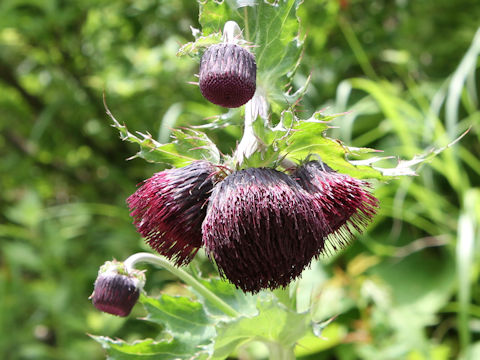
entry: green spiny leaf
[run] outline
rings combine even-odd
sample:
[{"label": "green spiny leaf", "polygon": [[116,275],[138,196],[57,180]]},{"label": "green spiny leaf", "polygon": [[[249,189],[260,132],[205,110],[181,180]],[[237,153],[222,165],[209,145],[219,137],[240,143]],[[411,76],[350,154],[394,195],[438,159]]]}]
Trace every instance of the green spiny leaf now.
[{"label": "green spiny leaf", "polygon": [[211,343],[212,339],[215,335],[215,328],[213,327],[215,320],[209,317],[205,311],[202,304],[196,301],[193,301],[185,297],[175,297],[167,295],[162,295],[158,300],[150,297],[142,296],[141,301],[148,313],[147,320],[154,322],[163,326],[177,339],[185,340],[194,346],[207,345]]},{"label": "green spiny leaf", "polygon": [[214,143],[210,140],[206,134],[197,130],[189,129],[172,129],[172,136],[175,138],[174,143],[179,152],[193,154],[196,159],[205,159],[215,163],[220,163],[220,152]]},{"label": "green spiny leaf", "polygon": [[193,57],[198,56],[201,51],[209,46],[221,42],[221,33],[219,32],[217,33],[213,33],[206,36],[201,36],[196,39],[195,42],[190,42],[182,46],[177,52],[177,56],[183,56],[188,55]]},{"label": "green spiny leaf", "polygon": [[237,347],[250,341],[257,340],[268,342],[275,342],[281,344],[286,347],[292,346],[308,332],[310,331],[309,314],[300,314],[286,308],[283,304],[279,303],[273,295],[265,293],[259,295],[257,304],[258,314],[254,316],[237,318],[234,321],[222,323],[217,326],[218,337],[215,343],[215,348],[214,357],[223,357],[229,355]]},{"label": "green spiny leaf", "polygon": [[215,144],[203,133],[199,131],[189,129],[177,130],[173,130],[172,133],[175,139],[169,143],[163,144],[157,141],[149,134],[144,134],[137,131],[137,135],[130,133],[126,126],[119,123],[112,114],[105,104],[107,114],[113,122],[112,126],[119,131],[121,139],[139,145],[140,149],[136,154],[128,159],[139,157],[151,162],[167,164],[177,167],[185,166],[196,160],[208,160],[217,164],[220,160],[220,154]]},{"label": "green spiny leaf", "polygon": [[[256,297],[245,293],[238,289],[232,284],[224,280],[211,278],[213,279],[198,279],[204,286],[214,293],[229,305],[231,306],[242,315],[248,315],[250,316],[257,313],[256,304]],[[210,314],[218,316],[223,316],[224,314],[211,304],[201,298],[200,301],[204,303],[206,311]]]},{"label": "green spiny leaf", "polygon": [[298,163],[305,161],[305,159],[317,157],[338,172],[347,174],[360,179],[375,179],[383,181],[401,176],[416,175],[416,169],[419,165],[432,159],[446,149],[452,146],[468,133],[468,130],[451,143],[444,147],[430,150],[409,160],[398,160],[394,166],[387,168],[376,166],[378,162],[392,159],[392,157],[381,157],[375,156],[365,159],[357,160],[359,156],[365,156],[366,154],[380,152],[376,149],[348,147],[339,140],[329,138],[326,134],[330,127],[329,122],[342,114],[330,115],[324,115],[320,112],[314,113],[311,118],[304,120],[297,118],[293,112],[289,110],[283,112],[279,123],[274,127],[265,127],[261,119],[257,119],[254,124],[254,130],[257,137],[263,142],[265,149],[264,154],[279,154],[280,160],[285,157]]},{"label": "green spiny leaf", "polygon": [[93,339],[100,343],[107,352],[108,355],[107,360],[142,360],[146,359],[159,360],[184,359],[207,359],[209,356],[207,350],[203,349],[195,349],[192,352],[192,348],[189,344],[180,342],[176,339],[172,339],[157,341],[150,339],[140,341],[136,341],[130,344],[122,340],[114,340],[110,338],[102,336],[92,336]]}]

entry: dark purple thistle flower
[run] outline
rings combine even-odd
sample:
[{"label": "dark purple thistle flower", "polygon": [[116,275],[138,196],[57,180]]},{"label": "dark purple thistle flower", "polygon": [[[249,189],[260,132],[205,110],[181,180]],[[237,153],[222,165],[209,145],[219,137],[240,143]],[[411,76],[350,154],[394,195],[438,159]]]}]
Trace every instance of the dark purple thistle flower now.
[{"label": "dark purple thistle flower", "polygon": [[94,286],[94,291],[91,297],[93,305],[101,311],[114,315],[124,317],[129,315],[133,307],[139,298],[140,292],[144,285],[145,279],[143,272],[136,270],[131,274],[128,274],[121,263],[114,261],[112,262],[107,262],[101,267]]},{"label": "dark purple thistle flower", "polygon": [[360,232],[367,226],[376,213],[378,206],[378,200],[368,191],[369,183],[356,179],[344,174],[337,173],[321,161],[309,161],[301,166],[294,172],[293,176],[300,185],[309,193],[319,200],[319,204],[322,206],[323,212],[332,231],[329,237],[329,244],[335,251],[337,246],[344,247],[352,236],[352,228]]},{"label": "dark purple thistle flower", "polygon": [[300,275],[304,268],[310,264],[311,260],[322,252],[324,245],[324,238],[330,231],[321,209],[313,198],[307,193],[289,176],[276,170],[264,168],[250,168],[233,173],[216,185],[210,198],[206,217],[202,225],[203,240],[208,254],[215,260],[221,274],[242,290],[254,293],[265,288],[275,288],[288,285],[291,281]]},{"label": "dark purple thistle flower", "polygon": [[146,180],[140,188],[131,196],[127,200],[137,231],[145,237],[149,245],[160,254],[175,261],[176,265],[182,265],[190,262],[202,244],[201,225],[206,213],[206,204],[213,186],[213,175],[216,171],[214,165],[206,161],[197,161],[182,168],[169,169],[158,173]]},{"label": "dark purple thistle flower", "polygon": [[199,85],[203,96],[208,100],[214,104],[229,108],[235,108],[243,105],[249,101],[254,95],[256,87],[256,65],[254,56],[247,50],[241,46],[230,43],[222,43],[210,46],[203,55],[201,60],[199,74]]}]

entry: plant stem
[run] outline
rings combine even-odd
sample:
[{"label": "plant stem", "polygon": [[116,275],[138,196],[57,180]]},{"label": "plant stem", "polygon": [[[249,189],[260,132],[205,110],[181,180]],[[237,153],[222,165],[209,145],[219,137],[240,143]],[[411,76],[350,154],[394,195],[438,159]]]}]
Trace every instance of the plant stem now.
[{"label": "plant stem", "polygon": [[132,255],[124,261],[124,265],[128,271],[132,271],[137,263],[142,262],[147,262],[165,269],[179,278],[194,289],[202,296],[216,306],[216,307],[227,315],[233,317],[238,317],[240,314],[234,309],[202,284],[192,276],[185,271],[175,266],[166,259],[162,257],[145,252],[141,252]]},{"label": "plant stem", "polygon": [[258,87],[253,97],[245,106],[244,131],[242,138],[235,151],[234,158],[238,164],[241,164],[244,160],[249,158],[252,154],[261,149],[263,145],[260,140],[255,134],[253,127],[253,125],[258,116],[262,118],[264,122],[268,122],[268,111],[269,105],[265,94],[262,88]]},{"label": "plant stem", "polygon": [[269,359],[272,360],[294,360],[295,358],[294,349],[293,345],[292,347],[285,347],[279,343],[275,342],[270,342],[266,344],[269,349]]},{"label": "plant stem", "polygon": [[249,26],[248,21],[248,10],[247,12],[248,7],[246,6],[242,9],[244,9],[244,20],[245,32],[245,36],[247,40],[247,41],[251,41],[250,38]]}]

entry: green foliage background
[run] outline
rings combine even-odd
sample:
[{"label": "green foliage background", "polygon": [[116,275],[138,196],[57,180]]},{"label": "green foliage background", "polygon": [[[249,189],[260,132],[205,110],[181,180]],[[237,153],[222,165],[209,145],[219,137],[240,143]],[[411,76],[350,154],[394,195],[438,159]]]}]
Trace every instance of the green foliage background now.
[{"label": "green foliage background", "polygon": [[[194,80],[198,65],[187,57],[176,57],[180,45],[192,40],[190,26],[199,27],[196,1],[135,0],[126,1],[1,0],[0,7],[0,359],[102,359],[105,355],[100,346],[85,334],[99,334],[131,340],[157,336],[158,328],[134,318],[146,314],[140,305],[127,320],[99,313],[88,301],[99,265],[113,257],[120,259],[146,247],[133,229],[124,201],[135,189],[135,184],[163,168],[139,159],[125,161],[138,150],[134,145],[120,141],[103,108],[101,93],[105,90],[109,107],[120,121],[163,142],[169,139],[171,126],[202,125],[220,109],[206,102],[196,87],[186,83]],[[305,273],[303,285],[312,287],[315,298],[313,312],[318,322],[339,315],[324,331],[325,340],[307,336],[296,349],[298,358],[381,359],[480,358],[480,291],[478,287],[480,268],[480,109],[478,96],[480,39],[479,32],[480,5],[474,0],[381,1],[327,0],[305,2],[298,11],[306,38],[303,59],[293,85],[300,88],[309,73],[313,78],[301,106],[305,117],[326,106],[328,113],[350,112],[333,120],[338,127],[329,133],[352,146],[384,149],[386,154],[409,158],[432,146],[443,147],[471,126],[471,131],[461,142],[421,168],[419,176],[375,184],[375,195],[380,198],[381,212],[369,230],[340,255],[322,260]],[[183,294],[185,290],[166,272],[150,270],[147,285],[149,294]],[[242,133],[239,125],[208,132],[223,152],[229,153]],[[238,358],[261,358],[265,351],[254,344],[239,351]],[[196,261],[205,273],[215,272],[201,254]],[[299,300],[297,308],[305,310],[310,299]]]}]

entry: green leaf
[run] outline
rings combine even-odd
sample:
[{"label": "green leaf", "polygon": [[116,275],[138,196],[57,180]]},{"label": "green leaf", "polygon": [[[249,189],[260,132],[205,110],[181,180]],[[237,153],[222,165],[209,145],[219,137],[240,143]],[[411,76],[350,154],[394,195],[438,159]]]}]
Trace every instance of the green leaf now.
[{"label": "green leaf", "polygon": [[[353,154],[341,141],[332,139],[326,136],[326,132],[329,128],[328,122],[335,116],[328,116],[323,120],[311,119],[297,122],[294,126],[289,137],[284,140],[285,145],[284,150],[287,157],[300,162],[310,156],[317,156],[325,163],[338,172],[348,174],[357,178],[370,178],[383,179],[383,175],[379,171],[367,166],[355,166],[346,159],[348,155]],[[316,113],[313,117],[320,117]]]},{"label": "green leaf", "polygon": [[113,340],[106,337],[92,337],[97,341],[107,350],[110,359],[134,359],[138,358],[167,359],[177,358],[182,359],[200,359],[207,358],[213,351],[213,343],[216,335],[216,331],[214,326],[217,321],[206,313],[202,304],[184,297],[178,297],[163,295],[158,299],[153,298],[142,295],[140,300],[148,313],[146,320],[161,325],[165,330],[162,334],[163,338],[156,341],[149,339],[129,344],[121,340]]},{"label": "green leaf", "polygon": [[321,337],[316,336],[312,333],[306,333],[308,334],[298,341],[297,345],[295,348],[295,354],[297,357],[304,356],[313,355],[320,352],[325,351],[341,344],[348,331],[347,327],[343,325],[335,323],[330,323],[325,329],[322,333]]},{"label": "green leaf", "polygon": [[108,337],[100,336],[92,336],[93,339],[100,343],[107,352],[108,355],[107,360],[124,360],[147,359],[157,360],[186,359],[208,359],[208,351],[201,349],[196,349],[193,352],[190,345],[181,342],[176,339],[157,341],[149,339],[134,342],[130,344],[122,340],[114,340]]},{"label": "green leaf", "polygon": [[185,297],[175,297],[167,295],[162,295],[158,300],[150,297],[142,296],[141,301],[148,313],[147,320],[165,326],[165,329],[177,339],[185,341],[195,347],[202,345],[208,345],[212,340],[215,335],[214,320],[207,315],[201,303],[189,299]]},{"label": "green leaf", "polygon": [[197,130],[189,129],[172,129],[172,136],[175,138],[174,143],[179,152],[187,154],[188,152],[197,159],[203,159],[208,160],[214,163],[220,163],[220,152],[214,143],[210,140],[206,134]]},{"label": "green leaf", "polygon": [[[422,163],[429,161],[442,152],[452,146],[468,133],[468,130],[447,146],[437,149],[432,149],[423,154],[415,156],[412,160],[398,160],[394,166],[386,168],[376,166],[375,163],[391,159],[391,157],[381,157],[375,156],[360,160],[354,160],[372,153],[381,152],[376,149],[347,147],[340,140],[329,138],[326,133],[330,129],[329,122],[342,114],[324,115],[320,112],[314,113],[311,118],[304,120],[297,118],[291,110],[283,111],[279,124],[274,127],[265,127],[261,119],[257,119],[254,124],[255,135],[265,144],[264,158],[267,154],[273,160],[278,153],[280,160],[284,158],[300,163],[309,157],[313,159],[317,158],[321,160],[333,169],[341,173],[347,174],[359,179],[369,179],[386,180],[407,175],[416,175],[415,169]],[[254,161],[260,161],[255,158]]]},{"label": "green leaf", "polygon": [[119,131],[121,139],[139,145],[140,149],[136,154],[128,159],[139,157],[151,162],[167,164],[177,167],[185,166],[196,160],[207,160],[217,164],[220,160],[220,153],[215,144],[203,133],[194,129],[172,130],[174,139],[171,143],[162,144],[157,141],[149,134],[145,134],[138,132],[136,136],[130,132],[125,125],[120,124],[115,118],[105,104],[106,112],[113,122],[112,126]]},{"label": "green leaf", "polygon": [[177,52],[177,56],[183,56],[188,55],[193,57],[198,56],[201,51],[205,48],[209,47],[209,46],[221,42],[221,32],[216,32],[218,33],[213,33],[206,36],[201,36],[197,38],[195,42],[190,42],[182,46]]},{"label": "green leaf", "polygon": [[[242,315],[251,316],[257,314],[256,301],[256,296],[245,293],[238,289],[232,284],[225,280],[212,278],[213,279],[198,279],[204,286],[224,301]],[[200,297],[200,300],[204,305],[209,314],[217,316],[224,316],[224,313],[222,312],[209,302]]]},{"label": "green leaf", "polygon": [[261,78],[264,82],[275,80],[281,76],[293,73],[297,66],[303,43],[298,37],[299,27],[299,22],[296,16],[296,11],[301,2],[297,0],[278,1],[276,5],[269,4],[264,1],[260,2],[256,7],[251,7],[244,11],[246,39],[259,47],[255,50],[257,64]]},{"label": "green leaf", "polygon": [[310,318],[308,313],[300,314],[286,308],[283,304],[279,303],[273,295],[268,293],[263,293],[258,296],[257,308],[258,310],[258,315],[247,317],[242,317],[229,322],[220,323],[217,327],[217,331],[218,335],[215,344],[214,358],[222,358],[227,356],[233,352],[237,347],[250,341],[259,340],[267,343],[272,342],[278,343],[287,348],[292,346],[308,332],[310,328],[309,324]]}]

